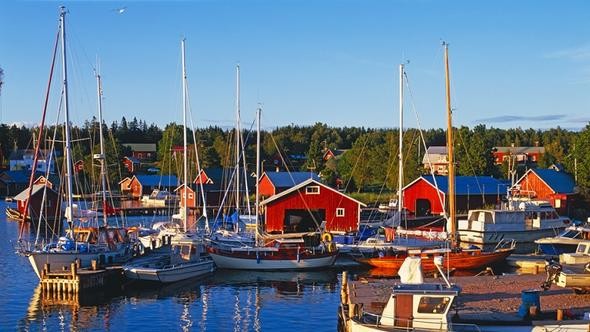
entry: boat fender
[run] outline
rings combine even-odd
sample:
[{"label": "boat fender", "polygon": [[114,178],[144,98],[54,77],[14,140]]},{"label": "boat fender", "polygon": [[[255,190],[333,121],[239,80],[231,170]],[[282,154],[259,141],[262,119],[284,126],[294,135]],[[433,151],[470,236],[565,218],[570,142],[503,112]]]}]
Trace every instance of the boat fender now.
[{"label": "boat fender", "polygon": [[325,242],[332,242],[333,238],[331,233],[330,233],[327,232],[322,235],[322,240]]}]

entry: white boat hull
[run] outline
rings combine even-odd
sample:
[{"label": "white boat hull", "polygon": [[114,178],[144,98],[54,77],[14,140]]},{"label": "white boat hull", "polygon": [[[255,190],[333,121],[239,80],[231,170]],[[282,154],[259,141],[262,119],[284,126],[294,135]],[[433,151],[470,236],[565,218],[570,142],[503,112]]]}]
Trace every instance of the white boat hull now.
[{"label": "white boat hull", "polygon": [[50,264],[50,270],[53,271],[63,270],[64,267],[69,269],[71,264],[75,262],[76,258],[80,260],[80,266],[83,268],[91,266],[91,261],[95,260],[100,263],[102,262],[110,265],[118,263],[123,263],[129,260],[132,256],[132,252],[127,247],[118,251],[94,253],[70,252],[31,252],[27,254],[32,267],[38,277],[40,278],[45,264]]},{"label": "white boat hull", "polygon": [[561,228],[552,229],[535,229],[519,231],[484,231],[484,232],[468,230],[459,230],[459,237],[461,242],[466,243],[470,243],[478,245],[495,245],[504,240],[516,240],[517,244],[530,243],[534,243],[534,241],[544,237],[554,236],[566,227]]},{"label": "white boat hull", "polygon": [[322,268],[332,266],[336,258],[336,255],[325,256],[314,258],[307,258],[298,260],[294,259],[257,259],[254,257],[250,258],[234,257],[228,255],[224,255],[213,253],[210,254],[218,268],[233,269],[256,270],[288,270],[311,269]]},{"label": "white boat hull", "polygon": [[157,268],[153,268],[131,267],[133,266],[124,267],[124,273],[127,278],[135,280],[169,283],[183,280],[191,278],[195,278],[203,276],[213,272],[215,269],[215,265],[213,261],[209,259],[198,262],[183,263],[172,267],[159,269]]}]

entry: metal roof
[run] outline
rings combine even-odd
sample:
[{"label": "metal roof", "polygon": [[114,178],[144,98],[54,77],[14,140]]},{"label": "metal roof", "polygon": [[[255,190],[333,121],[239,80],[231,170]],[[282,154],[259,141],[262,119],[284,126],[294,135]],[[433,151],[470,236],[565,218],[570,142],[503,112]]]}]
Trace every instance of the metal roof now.
[{"label": "metal roof", "polygon": [[[13,199],[19,201],[26,201],[29,196],[29,188],[27,188],[15,196],[14,197]],[[44,188],[46,187],[46,185],[42,184],[35,184],[37,185],[33,185],[33,188],[31,192],[31,196],[33,196],[38,192]],[[54,190],[48,187],[46,188],[48,189],[46,190],[55,192]]]},{"label": "metal roof", "polygon": [[308,172],[266,172],[264,173],[276,188],[287,188],[292,187],[301,183],[309,179],[313,179],[317,181],[321,181],[319,177],[316,173]]},{"label": "metal roof", "polygon": [[143,185],[154,186],[177,187],[179,183],[177,177],[174,175],[135,175],[136,179]]},{"label": "metal roof", "polygon": [[568,194],[574,193],[575,182],[573,178],[568,174],[564,172],[558,171],[551,169],[532,169],[528,170],[531,171],[538,175],[551,189],[557,193],[561,193]]},{"label": "metal roof", "polygon": [[[455,189],[456,195],[475,195],[479,194],[492,195],[505,195],[510,184],[504,181],[487,176],[456,176],[455,181]],[[434,180],[433,175],[424,175],[420,177],[436,187],[438,185],[439,190],[445,193],[448,192],[448,176],[436,176]],[[415,181],[403,188],[405,189],[417,181]],[[435,185],[435,180],[436,178],[436,186]]]},{"label": "metal roof", "polygon": [[129,147],[132,151],[147,152],[156,152],[156,144],[154,143],[123,143],[122,145],[126,147]]},{"label": "metal roof", "polygon": [[335,189],[328,186],[312,178],[308,178],[308,179],[291,188],[280,193],[272,196],[261,202],[260,203],[261,205],[265,205],[280,198],[288,195],[310,184],[314,184],[322,187],[339,194],[353,201],[362,206],[366,206],[367,205],[345,194],[340,192]]}]

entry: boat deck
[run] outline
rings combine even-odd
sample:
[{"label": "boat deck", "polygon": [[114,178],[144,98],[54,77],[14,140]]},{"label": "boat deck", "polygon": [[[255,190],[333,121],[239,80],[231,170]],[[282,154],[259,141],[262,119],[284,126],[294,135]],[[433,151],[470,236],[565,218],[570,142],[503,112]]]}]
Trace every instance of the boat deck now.
[{"label": "boat deck", "polygon": [[[516,314],[522,302],[521,297],[521,290],[540,289],[540,285],[545,279],[545,273],[536,275],[513,275],[491,276],[451,277],[451,282],[460,286],[462,290],[455,306],[459,316],[473,318],[479,317],[483,320],[497,319],[507,321],[519,319]],[[391,287],[400,280],[395,279],[370,279],[362,278],[358,280],[348,282],[347,290],[341,290],[347,293],[348,303],[361,308],[365,311],[377,314],[381,313],[391,293]],[[569,313],[580,316],[586,312],[590,312],[590,294],[576,295],[573,290],[560,288],[554,285],[550,290],[541,292],[540,299],[540,312],[554,312],[559,309],[569,309]],[[427,278],[424,282],[445,282],[440,279]]]}]

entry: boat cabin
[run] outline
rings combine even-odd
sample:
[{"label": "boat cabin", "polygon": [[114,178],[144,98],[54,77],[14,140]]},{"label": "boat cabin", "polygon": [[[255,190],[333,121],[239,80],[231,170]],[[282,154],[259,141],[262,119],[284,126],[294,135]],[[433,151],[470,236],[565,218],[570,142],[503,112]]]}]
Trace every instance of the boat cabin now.
[{"label": "boat cabin", "polygon": [[417,329],[437,330],[444,331],[448,329],[449,320],[448,313],[454,300],[460,294],[460,288],[454,285],[450,287],[442,284],[434,283],[426,283],[424,284],[398,284],[393,287],[392,292],[380,316],[364,313],[361,319],[366,323],[372,323],[379,326],[406,329],[410,330]]},{"label": "boat cabin", "polygon": [[590,241],[583,241],[578,244],[576,251],[573,253],[565,253],[560,255],[560,264],[585,264],[590,263]]}]

